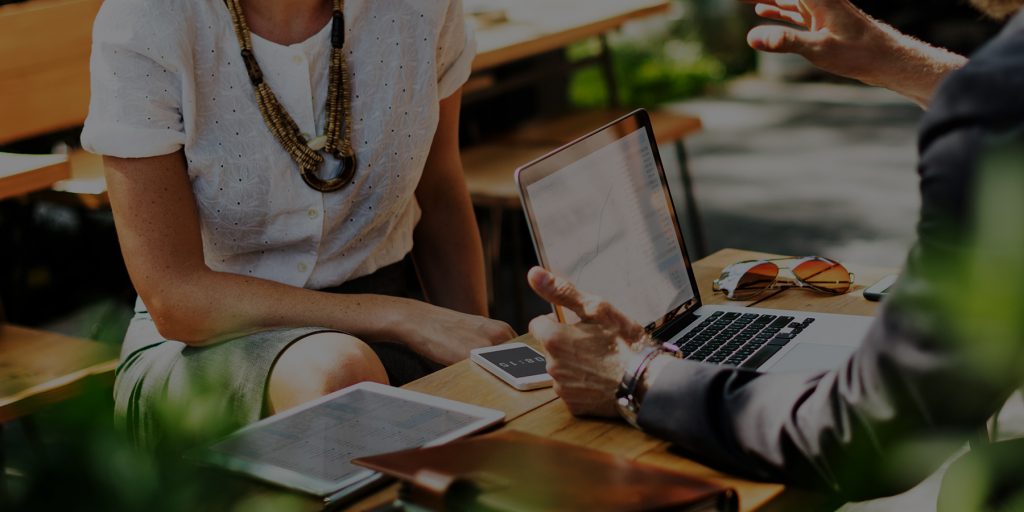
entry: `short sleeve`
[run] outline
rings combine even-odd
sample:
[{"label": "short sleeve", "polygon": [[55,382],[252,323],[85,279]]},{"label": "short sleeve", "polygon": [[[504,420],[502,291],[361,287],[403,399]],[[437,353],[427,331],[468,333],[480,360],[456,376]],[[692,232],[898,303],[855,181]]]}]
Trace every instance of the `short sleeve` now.
[{"label": "short sleeve", "polygon": [[438,70],[438,91],[439,99],[447,98],[456,92],[468,79],[472,70],[472,63],[476,55],[476,41],[474,32],[467,24],[465,19],[462,0],[452,0],[449,5],[438,40],[437,62]]},{"label": "short sleeve", "polygon": [[81,138],[83,148],[94,153],[125,158],[139,158],[169,154],[181,149],[186,141],[182,117],[183,43],[185,36],[172,20],[183,14],[171,12],[181,7],[177,1],[107,0],[97,16],[93,31],[93,44],[90,64],[91,78],[91,93],[89,111]]}]

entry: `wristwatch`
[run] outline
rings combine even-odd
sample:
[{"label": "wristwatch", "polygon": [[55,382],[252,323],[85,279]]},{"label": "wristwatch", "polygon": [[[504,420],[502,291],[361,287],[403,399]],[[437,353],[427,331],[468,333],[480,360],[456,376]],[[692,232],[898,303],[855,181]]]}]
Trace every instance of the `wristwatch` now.
[{"label": "wristwatch", "polygon": [[648,345],[637,352],[631,363],[626,366],[615,396],[617,409],[621,417],[634,428],[640,429],[638,422],[640,403],[638,395],[639,387],[652,361],[660,355],[670,354],[676,357],[680,354],[679,348],[669,342],[661,345]]}]

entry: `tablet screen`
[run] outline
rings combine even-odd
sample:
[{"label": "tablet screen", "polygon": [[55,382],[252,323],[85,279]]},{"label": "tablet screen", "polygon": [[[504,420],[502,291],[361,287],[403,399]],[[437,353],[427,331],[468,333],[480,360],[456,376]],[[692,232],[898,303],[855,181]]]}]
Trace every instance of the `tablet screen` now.
[{"label": "tablet screen", "polygon": [[547,267],[560,276],[570,279],[580,290],[603,297],[642,325],[650,325],[695,297],[657,162],[646,130],[643,126],[617,140],[610,140],[596,148],[583,144],[566,148],[563,152],[572,154],[574,160],[527,186],[535,233],[543,249]]},{"label": "tablet screen", "polygon": [[318,402],[257,423],[206,449],[207,458],[214,462],[268,481],[320,495],[332,492],[371,474],[369,470],[353,465],[350,461],[356,458],[410,449],[456,438],[495,422],[502,413],[432,397],[417,398],[413,392],[364,383],[326,398]]}]

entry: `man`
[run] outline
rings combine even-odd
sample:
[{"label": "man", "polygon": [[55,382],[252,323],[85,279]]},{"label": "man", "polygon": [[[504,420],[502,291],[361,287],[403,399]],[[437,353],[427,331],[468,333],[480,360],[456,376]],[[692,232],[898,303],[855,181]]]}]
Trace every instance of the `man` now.
[{"label": "man", "polygon": [[[922,126],[920,175],[923,203],[916,242],[900,282],[862,346],[841,369],[811,374],[768,374],[677,359],[668,354],[658,355],[645,365],[636,354],[647,344],[639,326],[602,300],[576,290],[572,284],[535,267],[529,274],[530,285],[545,299],[573,310],[583,321],[571,326],[559,324],[551,315],[533,320],[529,331],[546,346],[556,390],[574,414],[612,417],[622,409],[614,399],[621,382],[643,368],[633,393],[639,427],[669,441],[698,460],[728,472],[828,490],[852,501],[890,495],[911,487],[934,470],[996,411],[1024,381],[1024,344],[1020,331],[980,337],[967,343],[952,298],[958,285],[972,284],[957,273],[976,255],[974,243],[977,205],[973,200],[980,160],[987,142],[1024,127],[1024,13],[1012,17],[1004,31],[970,61],[903,35],[865,15],[846,0],[744,0],[755,4],[758,15],[798,25],[802,30],[777,25],[756,27],[747,38],[756,50],[800,53],[821,68],[899,91],[930,109]],[[971,0],[977,7],[996,18],[1010,18],[1024,5],[1024,0]],[[1024,310],[1017,295],[1008,304],[1020,317]],[[983,359],[994,345],[1007,350]],[[1024,283],[1008,282],[1003,285],[1019,291]]]}]

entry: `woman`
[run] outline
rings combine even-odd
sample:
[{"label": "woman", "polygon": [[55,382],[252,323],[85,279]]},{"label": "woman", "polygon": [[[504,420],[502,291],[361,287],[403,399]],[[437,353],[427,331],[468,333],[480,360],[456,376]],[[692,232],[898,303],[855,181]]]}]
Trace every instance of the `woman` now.
[{"label": "woman", "polygon": [[[116,411],[139,440],[148,441],[157,426],[152,413],[159,399],[181,397],[196,380],[208,379],[228,403],[230,419],[246,423],[363,380],[400,384],[467,356],[469,349],[505,341],[515,334],[506,324],[487,319],[481,244],[463,179],[457,141],[460,89],[469,73],[474,51],[458,0],[380,2],[368,0],[106,0],[95,24],[92,63],[92,101],[82,140],[87,150],[105,155],[109,193],[125,261],[141,299],[123,346],[115,390]],[[417,279],[408,280],[413,259],[428,302],[418,301]]]}]

